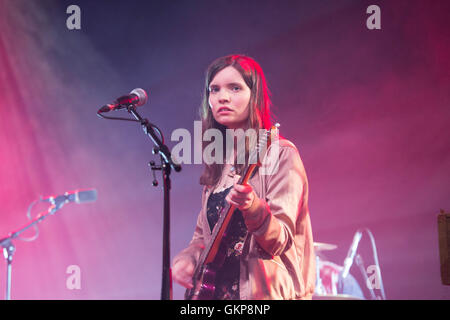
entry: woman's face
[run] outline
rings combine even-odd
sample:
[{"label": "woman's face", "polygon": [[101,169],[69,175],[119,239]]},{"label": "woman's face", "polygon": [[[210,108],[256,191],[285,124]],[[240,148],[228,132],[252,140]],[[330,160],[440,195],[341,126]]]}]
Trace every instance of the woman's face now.
[{"label": "woman's face", "polygon": [[243,127],[249,115],[249,104],[251,92],[240,73],[232,66],[228,66],[217,73],[209,85],[209,103],[215,120],[219,123],[230,129],[244,128]]}]

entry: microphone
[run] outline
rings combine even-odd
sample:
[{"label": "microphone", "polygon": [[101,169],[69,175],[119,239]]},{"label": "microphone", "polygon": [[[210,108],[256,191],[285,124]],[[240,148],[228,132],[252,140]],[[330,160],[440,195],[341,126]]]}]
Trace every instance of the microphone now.
[{"label": "microphone", "polygon": [[58,204],[73,202],[79,204],[93,202],[97,200],[97,189],[88,189],[84,190],[77,190],[65,192],[63,195],[54,196],[50,196],[41,200],[43,201],[52,203],[53,205]]},{"label": "microphone", "polygon": [[344,261],[344,265],[342,273],[342,279],[346,278],[353,263],[359,242],[360,241],[362,236],[362,232],[358,230],[355,234],[353,240],[353,241],[349,249],[347,256]]},{"label": "microphone", "polygon": [[105,113],[114,110],[125,108],[130,105],[141,106],[145,104],[148,100],[148,96],[145,90],[140,88],[136,88],[130,92],[130,94],[119,97],[118,99],[111,104],[105,105],[98,110],[98,113]]}]

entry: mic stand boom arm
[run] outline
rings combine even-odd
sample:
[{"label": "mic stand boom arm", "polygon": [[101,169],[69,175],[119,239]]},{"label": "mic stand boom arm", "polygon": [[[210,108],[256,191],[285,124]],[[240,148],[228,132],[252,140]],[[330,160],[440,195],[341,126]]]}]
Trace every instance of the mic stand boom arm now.
[{"label": "mic stand boom arm", "polygon": [[177,172],[181,171],[181,166],[173,162],[169,149],[159,138],[156,134],[154,128],[150,124],[148,120],[143,118],[138,114],[134,105],[130,105],[127,109],[129,113],[130,113],[140,122],[144,132],[152,140],[156,147],[156,152],[160,155],[163,160],[165,164],[169,165],[172,168]]}]

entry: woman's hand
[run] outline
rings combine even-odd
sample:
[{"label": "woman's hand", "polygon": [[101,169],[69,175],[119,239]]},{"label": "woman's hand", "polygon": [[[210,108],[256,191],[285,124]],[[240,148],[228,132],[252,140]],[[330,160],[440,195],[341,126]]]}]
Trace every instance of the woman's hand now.
[{"label": "woman's hand", "polygon": [[194,271],[194,264],[190,261],[186,259],[182,259],[180,260],[179,260],[173,265],[172,270],[172,276],[173,280],[186,288],[191,289],[193,286],[192,282],[192,278]]},{"label": "woman's hand", "polygon": [[252,205],[256,197],[257,197],[252,187],[248,184],[242,185],[235,183],[226,198],[226,201],[232,205],[234,205],[241,211],[245,211],[249,209]]}]

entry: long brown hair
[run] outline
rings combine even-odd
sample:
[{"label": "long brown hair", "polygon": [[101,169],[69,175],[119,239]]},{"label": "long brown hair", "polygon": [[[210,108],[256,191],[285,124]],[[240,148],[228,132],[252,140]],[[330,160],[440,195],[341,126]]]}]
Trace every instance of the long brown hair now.
[{"label": "long brown hair", "polygon": [[[202,137],[205,131],[212,128],[220,130],[223,137],[226,137],[226,127],[218,123],[214,118],[209,105],[209,86],[212,81],[218,72],[227,67],[232,66],[240,73],[251,92],[249,103],[249,116],[244,126],[244,130],[252,128],[259,132],[259,128],[268,130],[271,126],[271,115],[270,110],[271,102],[269,97],[270,93],[265,78],[262,68],[254,59],[244,55],[229,55],[217,59],[210,64],[206,72],[205,83],[202,104],[200,108],[200,114],[202,122]],[[213,186],[220,180],[225,160],[220,163],[205,164],[203,173],[200,178],[200,185]],[[245,165],[235,165],[236,171],[239,175]],[[202,155],[207,143],[202,139]],[[225,138],[224,140],[224,151],[225,149]],[[246,150],[247,155],[249,150]]]}]

